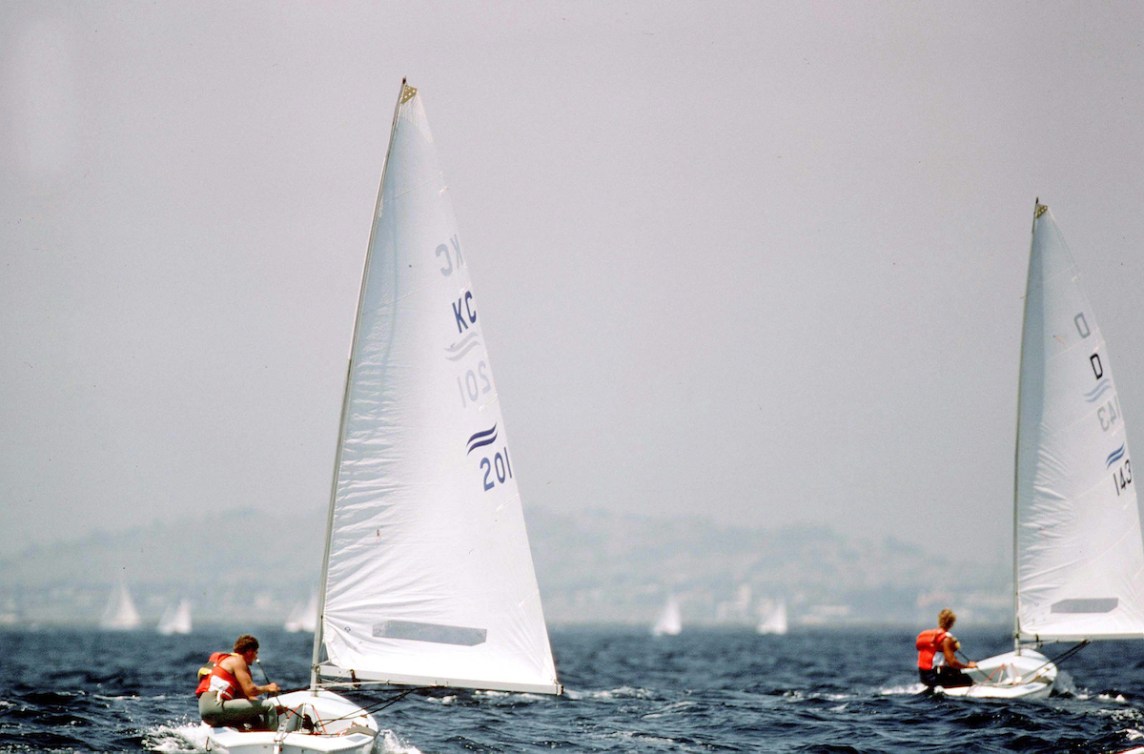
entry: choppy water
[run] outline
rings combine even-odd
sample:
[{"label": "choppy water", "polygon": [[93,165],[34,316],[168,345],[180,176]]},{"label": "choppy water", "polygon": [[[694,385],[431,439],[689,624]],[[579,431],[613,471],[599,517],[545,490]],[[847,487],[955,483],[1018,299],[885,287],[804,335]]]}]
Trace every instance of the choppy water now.
[{"label": "choppy water", "polygon": [[[698,631],[654,639],[641,631],[621,629],[554,629],[552,639],[565,697],[454,692],[410,696],[377,716],[386,734],[375,749],[381,752],[711,752],[1114,752],[1144,741],[1144,641],[1094,644],[1066,665],[1076,691],[1041,702],[1001,702],[922,696],[913,667],[913,632],[861,630],[797,632],[785,637],[758,636],[746,631]],[[237,631],[204,631],[185,637],[56,630],[0,633],[0,751],[201,751],[193,690],[197,668],[211,651],[228,647]],[[261,662],[272,679],[286,687],[305,685],[311,637],[266,629],[257,632],[262,643]],[[976,658],[1008,649],[1001,629],[988,633],[959,632],[967,652]]]}]

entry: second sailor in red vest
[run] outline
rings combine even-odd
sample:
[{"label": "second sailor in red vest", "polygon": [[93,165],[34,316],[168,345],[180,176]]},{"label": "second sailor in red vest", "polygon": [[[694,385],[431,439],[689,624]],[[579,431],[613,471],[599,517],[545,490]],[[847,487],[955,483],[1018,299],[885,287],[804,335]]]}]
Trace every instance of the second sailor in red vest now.
[{"label": "second sailor in red vest", "polygon": [[973,685],[973,680],[960,670],[963,668],[977,668],[976,662],[971,661],[964,663],[957,658],[956,653],[960,648],[960,642],[949,632],[956,620],[956,616],[952,610],[947,608],[940,611],[938,618],[938,627],[923,631],[917,636],[916,645],[918,652],[918,666],[920,681],[930,689],[936,686],[949,688]]},{"label": "second sailor in red vest", "polygon": [[255,685],[249,668],[257,659],[259,648],[258,640],[249,634],[237,637],[232,653],[218,652],[212,654],[207,665],[199,671],[200,678],[196,693],[199,699],[199,710],[203,721],[213,726],[249,726],[254,729],[277,730],[277,707],[273,702],[256,699],[262,693],[277,694],[280,690],[276,683]]}]

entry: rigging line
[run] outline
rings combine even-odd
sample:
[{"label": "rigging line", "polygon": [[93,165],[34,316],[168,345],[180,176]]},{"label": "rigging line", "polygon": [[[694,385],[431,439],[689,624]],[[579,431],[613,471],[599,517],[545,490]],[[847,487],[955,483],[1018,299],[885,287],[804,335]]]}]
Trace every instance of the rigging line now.
[{"label": "rigging line", "polygon": [[1090,643],[1090,640],[1085,639],[1054,657],[1046,659],[1046,662],[1038,666],[1027,673],[1020,676],[1016,679],[1017,684],[1023,682],[1025,678],[1034,678],[1039,671],[1048,666],[1054,664],[1059,664],[1065,660],[1075,655]]},{"label": "rigging line", "polygon": [[331,718],[324,721],[326,723],[339,721],[358,716],[361,711],[371,714],[378,712],[395,703],[401,700],[410,694],[419,691],[429,690],[433,687],[411,687],[401,692],[394,697],[377,702],[370,705],[363,706],[358,710],[346,714],[340,717]]},{"label": "rigging line", "polygon": [[269,677],[265,669],[260,660],[256,658],[254,662],[259,668],[267,684],[273,683]]},{"label": "rigging line", "polygon": [[428,690],[429,687],[413,687],[403,691],[391,699],[365,707],[371,714],[374,712],[379,712],[389,706],[403,699],[407,696],[416,691],[421,691]]},{"label": "rigging line", "polygon": [[1061,653],[1055,657],[1050,659],[1049,662],[1058,664],[1071,657],[1090,644],[1090,639],[1084,639],[1077,644]]},{"label": "rigging line", "polygon": [[[997,667],[994,671],[985,673],[987,680],[992,683],[997,683],[1004,669],[1003,667]],[[973,662],[959,647],[956,651],[966,662]],[[997,678],[993,677],[997,674]],[[977,668],[972,668],[976,670]]]},{"label": "rigging line", "polygon": [[[274,740],[276,751],[280,750],[281,746],[285,739],[285,737],[290,731],[284,728],[280,729],[276,728],[275,733]],[[259,668],[267,685],[274,683],[270,678],[260,660],[256,658],[254,661]],[[278,693],[268,694],[268,700],[273,699],[280,702],[278,698],[281,693],[281,689]],[[275,703],[275,713],[277,713],[277,709],[282,709],[283,705]],[[286,709],[287,719],[293,710]]]},{"label": "rigging line", "polygon": [[[274,683],[269,677],[265,669],[260,660],[256,658],[254,662],[259,668],[267,684],[268,685]],[[272,698],[276,699],[281,695],[288,692],[282,691],[280,688],[279,691],[274,693],[268,693],[268,699]],[[292,689],[289,691],[300,690],[302,689]]]}]

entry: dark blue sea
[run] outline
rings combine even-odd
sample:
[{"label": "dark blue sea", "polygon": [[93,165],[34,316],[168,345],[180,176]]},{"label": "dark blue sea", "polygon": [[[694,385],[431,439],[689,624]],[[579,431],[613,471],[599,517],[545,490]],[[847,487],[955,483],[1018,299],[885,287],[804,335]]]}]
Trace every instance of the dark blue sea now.
[{"label": "dark blue sea", "polygon": [[[1107,642],[1092,645],[1064,666],[1073,681],[1071,693],[1039,702],[1001,702],[922,695],[915,674],[912,630],[815,630],[778,637],[731,630],[696,630],[654,639],[644,631],[620,628],[556,628],[550,636],[566,695],[562,697],[450,691],[412,694],[376,716],[385,732],[374,751],[382,752],[834,752],[1113,752],[1144,743],[1144,642]],[[114,634],[88,630],[0,631],[0,751],[123,751],[202,752],[196,733],[195,672],[208,654],[231,645],[237,630],[204,630],[186,637],[164,637],[144,632]],[[266,629],[256,632],[262,643],[261,662],[270,679],[285,687],[306,685],[311,636]],[[980,657],[1009,649],[1003,630],[988,632],[958,631],[968,655]],[[365,701],[386,699],[382,693],[358,696]]]}]

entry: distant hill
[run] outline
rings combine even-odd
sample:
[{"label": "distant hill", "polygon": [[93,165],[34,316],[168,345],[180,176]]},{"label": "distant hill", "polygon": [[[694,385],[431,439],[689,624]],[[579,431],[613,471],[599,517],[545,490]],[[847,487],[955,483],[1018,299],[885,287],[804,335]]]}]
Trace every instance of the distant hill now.
[{"label": "distant hill", "polygon": [[[527,516],[533,554],[549,623],[649,623],[671,591],[681,600],[685,625],[753,626],[762,600],[783,597],[787,602],[793,624],[930,622],[941,605],[952,604],[966,622],[1006,622],[1009,608],[1007,565],[1000,562],[982,565],[936,558],[912,544],[888,539],[873,541],[848,539],[825,527],[766,529],[718,525],[704,518],[672,519],[577,510],[574,514],[531,509]],[[249,510],[227,516],[227,529],[242,536],[222,535],[218,518],[196,517],[172,523],[129,526],[71,541],[33,548],[0,563],[0,622],[95,623],[111,588],[121,579],[130,587],[145,621],[155,621],[165,605],[182,596],[193,600],[197,622],[281,624],[292,606],[316,587],[323,546],[324,515],[285,518]]]},{"label": "distant hill", "polygon": [[16,612],[22,619],[58,623],[90,623],[98,620],[112,586],[122,579],[128,586],[145,621],[156,620],[167,603],[186,596],[193,602],[196,621],[252,620],[275,623],[283,621],[294,601],[307,597],[310,588],[316,588],[323,547],[324,517],[287,518],[245,510],[228,515],[225,520],[215,517],[186,518],[175,523],[155,523],[143,526],[122,525],[117,530],[94,533],[78,540],[34,547],[0,564],[4,577],[0,592],[0,608],[7,605],[9,623]]},{"label": "distant hill", "polygon": [[914,544],[887,537],[879,540],[849,539],[822,525],[768,529],[721,525],[700,517],[678,519],[579,511],[574,514],[534,511],[528,515],[530,537],[546,613],[551,622],[614,622],[651,624],[671,591],[681,600],[684,624],[755,626],[764,600],[782,598],[787,602],[792,624],[911,624],[932,622],[941,606],[952,605],[965,622],[1005,623],[1011,620],[1010,574],[1008,560],[982,564],[937,557]]}]

